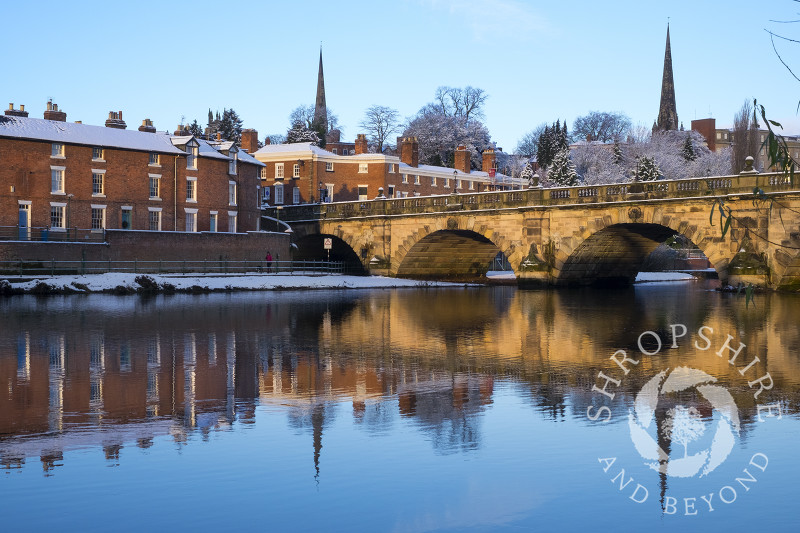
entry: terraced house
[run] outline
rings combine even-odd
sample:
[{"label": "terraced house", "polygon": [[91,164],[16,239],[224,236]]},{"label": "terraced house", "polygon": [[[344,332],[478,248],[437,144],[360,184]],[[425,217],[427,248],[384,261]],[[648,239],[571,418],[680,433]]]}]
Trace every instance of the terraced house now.
[{"label": "terraced house", "polygon": [[84,234],[85,238],[107,229],[182,232],[222,232],[239,233],[258,230],[260,222],[259,193],[261,163],[229,141],[207,141],[193,136],[180,127],[174,133],[158,132],[147,118],[137,130],[128,130],[120,112],[110,112],[104,127],[66,121],[66,113],[49,101],[43,119],[30,118],[24,108],[17,109],[11,104],[0,119],[0,236],[24,240],[44,235],[51,240]]}]

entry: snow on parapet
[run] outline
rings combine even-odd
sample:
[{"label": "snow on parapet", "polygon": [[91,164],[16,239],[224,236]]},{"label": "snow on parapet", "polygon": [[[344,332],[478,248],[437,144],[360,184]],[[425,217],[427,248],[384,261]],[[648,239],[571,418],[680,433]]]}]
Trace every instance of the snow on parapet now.
[{"label": "snow on parapet", "polygon": [[119,148],[164,153],[179,154],[183,152],[174,146],[168,136],[152,133],[90,125],[33,118],[10,116],[1,116],[0,121],[0,137],[53,142],[112,148]]}]

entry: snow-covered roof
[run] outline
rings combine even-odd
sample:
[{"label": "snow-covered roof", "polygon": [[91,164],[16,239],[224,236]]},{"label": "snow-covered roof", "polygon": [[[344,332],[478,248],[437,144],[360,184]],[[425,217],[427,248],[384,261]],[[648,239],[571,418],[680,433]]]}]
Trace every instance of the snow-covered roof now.
[{"label": "snow-covered roof", "polygon": [[416,168],[405,163],[400,163],[399,168],[399,172],[405,174],[411,174],[434,175],[447,178],[453,178],[455,172],[455,177],[461,179],[467,178],[492,179],[504,181],[512,178],[498,172],[494,178],[491,178],[487,172],[479,171],[473,171],[466,173],[452,168],[446,167],[426,165],[420,165]]},{"label": "snow-covered roof", "polygon": [[0,119],[0,137],[63,143],[98,147],[127,149],[161,153],[177,154],[184,153],[179,149],[175,147],[168,136],[135,130],[120,129],[108,127],[25,117],[9,116],[2,115]]},{"label": "snow-covered roof", "polygon": [[261,162],[256,159],[245,150],[239,148],[238,154],[238,158],[239,162],[247,163],[252,164],[263,167],[267,165]]},{"label": "snow-covered roof", "polygon": [[272,144],[266,145],[255,152],[255,154],[274,154],[297,153],[309,153],[320,156],[332,156],[336,157],[336,155],[317,146],[312,144],[311,142],[306,142],[302,143],[278,144]]}]

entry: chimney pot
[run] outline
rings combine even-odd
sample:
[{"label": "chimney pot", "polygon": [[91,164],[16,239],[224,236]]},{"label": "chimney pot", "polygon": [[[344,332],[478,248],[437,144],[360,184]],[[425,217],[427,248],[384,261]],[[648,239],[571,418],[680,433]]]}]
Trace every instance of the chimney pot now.
[{"label": "chimney pot", "polygon": [[20,106],[20,111],[24,112],[25,108],[25,106],[26,105],[22,104]]},{"label": "chimney pot", "polygon": [[52,99],[50,99],[47,104],[47,109],[44,113],[44,119],[49,120],[65,122],[66,120],[66,113],[58,110],[58,106],[52,102]]},{"label": "chimney pot", "polygon": [[14,110],[14,105],[13,103],[9,103],[9,110]]}]

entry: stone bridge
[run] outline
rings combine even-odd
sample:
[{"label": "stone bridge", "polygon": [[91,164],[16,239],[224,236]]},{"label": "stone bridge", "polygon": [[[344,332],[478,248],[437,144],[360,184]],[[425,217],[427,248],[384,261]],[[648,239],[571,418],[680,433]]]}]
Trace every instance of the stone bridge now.
[{"label": "stone bridge", "polygon": [[[800,192],[786,174],[765,173],[652,182],[478,193],[291,206],[267,209],[265,214],[291,224],[297,259],[326,258],[323,238],[332,238],[331,259],[346,260],[362,271],[400,277],[443,280],[482,280],[497,252],[505,254],[520,285],[572,285],[632,283],[647,255],[672,235],[684,235],[706,255],[723,282],[751,284],[771,288],[800,289]],[[723,237],[719,202],[732,213],[729,230]]]}]

